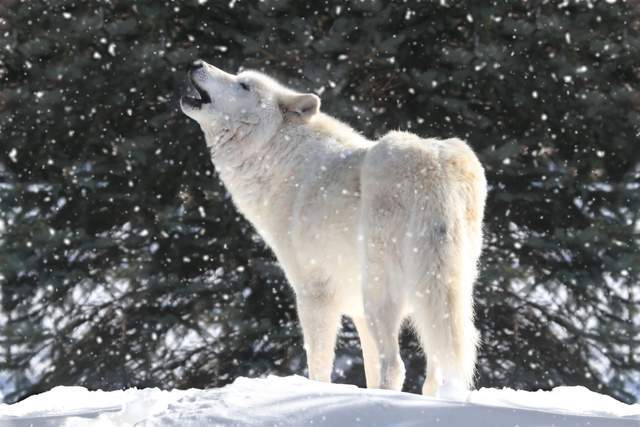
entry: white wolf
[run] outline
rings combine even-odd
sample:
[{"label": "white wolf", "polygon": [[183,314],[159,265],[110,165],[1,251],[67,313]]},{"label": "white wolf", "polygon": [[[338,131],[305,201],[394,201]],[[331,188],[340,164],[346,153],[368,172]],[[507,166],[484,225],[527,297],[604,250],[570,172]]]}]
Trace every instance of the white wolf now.
[{"label": "white wolf", "polygon": [[409,316],[429,361],[423,394],[453,397],[472,386],[478,337],[473,321],[473,289],[482,242],[482,220],[486,195],[486,182],[482,166],[471,149],[459,139],[423,139],[411,133],[393,131],[376,141],[368,140],[345,124],[319,111],[320,100],[316,95],[298,93],[257,71],[244,71],[235,76],[199,60],[189,72],[190,87],[181,99],[182,112],[199,123],[212,154],[213,162],[239,211],[251,222],[276,255],[296,295],[297,309],[303,332],[310,379],[330,382],[336,337],[342,314],[352,317],[360,336],[368,387],[401,389],[405,370],[399,355],[398,336],[402,321]]}]

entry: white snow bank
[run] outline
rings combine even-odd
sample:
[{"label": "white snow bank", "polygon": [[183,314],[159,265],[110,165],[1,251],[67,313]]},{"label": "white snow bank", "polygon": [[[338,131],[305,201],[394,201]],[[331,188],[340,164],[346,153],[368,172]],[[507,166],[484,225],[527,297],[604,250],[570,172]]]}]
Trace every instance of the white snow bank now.
[{"label": "white snow bank", "polygon": [[494,427],[565,426],[615,427],[620,426],[638,427],[640,423],[640,405],[627,405],[607,396],[592,392],[582,387],[559,387],[549,392],[529,392],[506,389],[483,389],[471,392],[468,402],[454,402],[428,398],[417,395],[382,390],[360,389],[355,386],[319,383],[298,376],[286,377],[271,376],[264,379],[239,378],[232,384],[219,389],[201,390],[196,389],[165,391],[154,389],[115,391],[111,392],[91,391],[81,387],[57,387],[48,392],[31,397],[12,405],[0,405],[0,425],[17,426],[232,426],[287,426],[316,425],[333,427],[348,426],[414,426],[437,425],[452,427],[490,426]]}]

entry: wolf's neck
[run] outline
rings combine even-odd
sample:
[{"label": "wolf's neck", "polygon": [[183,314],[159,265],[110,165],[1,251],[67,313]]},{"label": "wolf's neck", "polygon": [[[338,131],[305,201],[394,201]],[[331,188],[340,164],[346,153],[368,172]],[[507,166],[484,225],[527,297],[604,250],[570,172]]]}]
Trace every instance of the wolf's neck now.
[{"label": "wolf's neck", "polygon": [[319,113],[310,123],[285,125],[279,129],[269,141],[257,142],[251,138],[251,127],[223,132],[204,132],[216,170],[240,211],[259,228],[265,209],[276,209],[282,211],[290,211],[297,192],[300,185],[313,179],[321,165],[347,158],[354,152],[372,143],[347,126],[329,116]]},{"label": "wolf's neck", "polygon": [[274,194],[293,190],[297,181],[296,177],[300,172],[300,166],[299,159],[303,151],[310,151],[304,146],[310,143],[310,135],[305,135],[308,131],[292,129],[287,126],[278,131],[271,140],[264,142],[254,142],[250,136],[250,130],[244,130],[235,131],[236,136],[205,132],[205,136],[211,152],[213,162],[220,177],[240,211],[252,222],[257,222],[254,217],[261,207],[269,204]]}]

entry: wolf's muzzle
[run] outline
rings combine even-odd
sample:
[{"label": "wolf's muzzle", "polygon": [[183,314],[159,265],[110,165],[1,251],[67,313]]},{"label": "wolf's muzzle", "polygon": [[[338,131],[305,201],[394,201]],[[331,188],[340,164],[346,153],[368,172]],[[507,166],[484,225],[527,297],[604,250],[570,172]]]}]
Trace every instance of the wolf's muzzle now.
[{"label": "wolf's muzzle", "polygon": [[187,74],[187,80],[182,98],[183,103],[196,108],[201,108],[201,106],[212,102],[211,98],[207,91],[198,84],[194,77],[194,73],[204,66],[201,61],[197,61],[189,66],[189,70]]}]

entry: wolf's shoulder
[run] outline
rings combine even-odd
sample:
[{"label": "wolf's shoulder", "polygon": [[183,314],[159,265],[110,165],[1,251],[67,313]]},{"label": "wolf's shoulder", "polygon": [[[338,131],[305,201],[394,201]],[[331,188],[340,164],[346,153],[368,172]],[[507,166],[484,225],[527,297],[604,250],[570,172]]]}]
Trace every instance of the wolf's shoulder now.
[{"label": "wolf's shoulder", "polygon": [[315,115],[307,125],[308,127],[322,137],[334,140],[345,146],[364,147],[372,145],[372,143],[359,132],[347,124],[335,118],[323,113],[320,113]]}]

